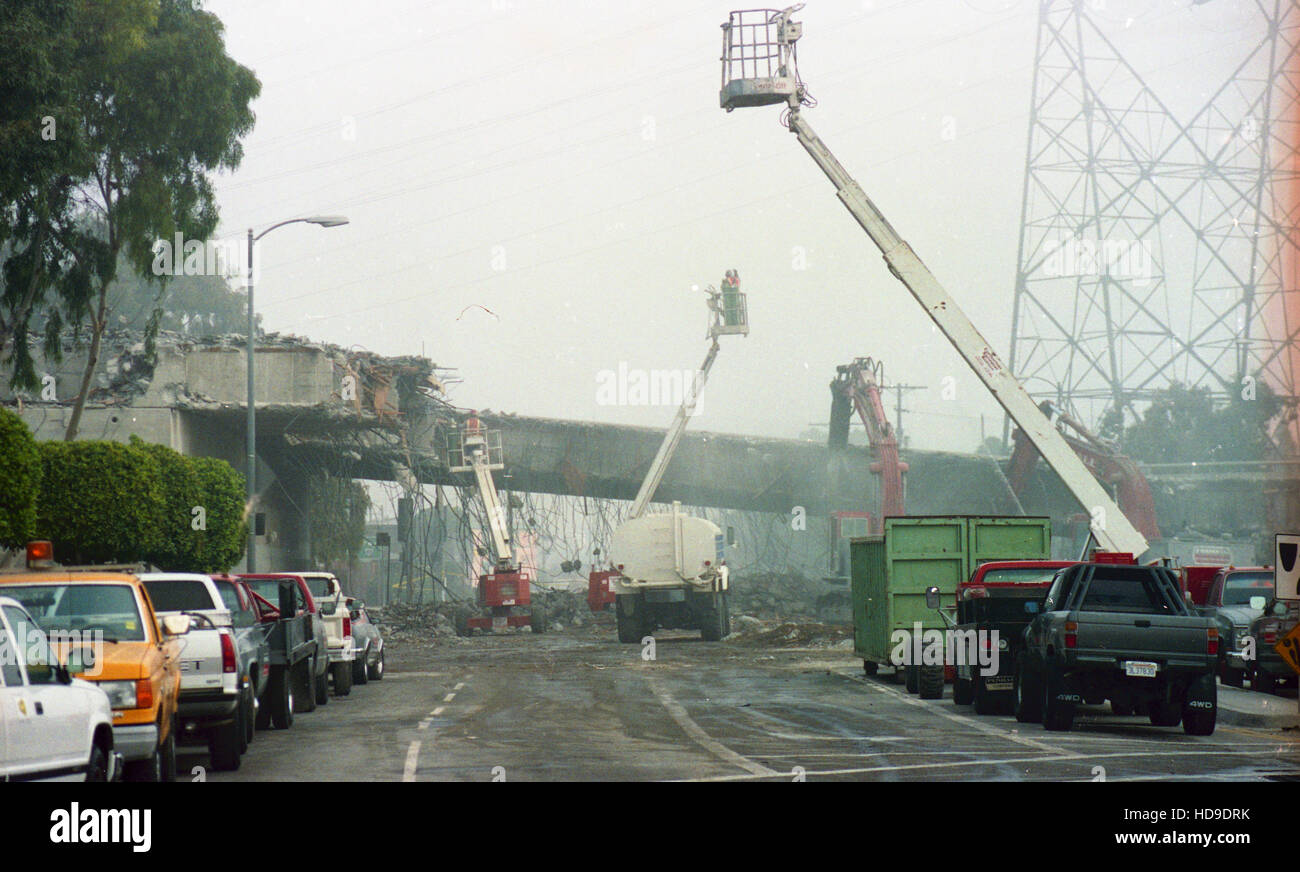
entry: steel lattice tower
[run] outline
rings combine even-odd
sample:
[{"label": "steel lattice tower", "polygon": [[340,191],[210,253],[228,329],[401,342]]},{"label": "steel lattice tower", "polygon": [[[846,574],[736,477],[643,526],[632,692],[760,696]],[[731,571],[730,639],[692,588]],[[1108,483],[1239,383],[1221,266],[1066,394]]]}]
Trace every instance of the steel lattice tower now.
[{"label": "steel lattice tower", "polygon": [[1298,214],[1291,193],[1300,159],[1299,0],[1248,0],[1256,34],[1230,76],[1192,116],[1180,120],[1106,36],[1111,23],[1091,13],[1099,5],[1089,0],[1041,0],[1012,322],[1011,367],[1033,395],[1060,403],[1094,425],[1107,409],[1128,409],[1174,382],[1210,389],[1219,396],[1241,391],[1245,376],[1261,377],[1279,394],[1295,398],[1298,374],[1294,351],[1300,327],[1296,272]]}]

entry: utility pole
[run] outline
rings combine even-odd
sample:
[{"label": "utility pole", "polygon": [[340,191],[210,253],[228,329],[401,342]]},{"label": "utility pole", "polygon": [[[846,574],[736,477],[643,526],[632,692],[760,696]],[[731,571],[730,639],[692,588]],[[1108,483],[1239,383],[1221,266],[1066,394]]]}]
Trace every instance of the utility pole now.
[{"label": "utility pole", "polygon": [[905,410],[903,406],[903,395],[905,391],[927,390],[928,386],[898,383],[887,387],[886,390],[893,390],[896,395],[896,414],[895,437],[900,447],[904,446],[902,422],[902,415]]}]

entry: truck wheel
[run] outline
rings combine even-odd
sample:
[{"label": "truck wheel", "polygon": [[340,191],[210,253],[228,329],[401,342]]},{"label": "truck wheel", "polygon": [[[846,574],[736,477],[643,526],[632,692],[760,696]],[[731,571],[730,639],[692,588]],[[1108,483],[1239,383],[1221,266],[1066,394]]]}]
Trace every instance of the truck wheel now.
[{"label": "truck wheel", "polygon": [[1075,714],[1075,706],[1072,702],[1056,699],[1062,684],[1059,676],[1054,674],[1049,665],[1044,676],[1043,687],[1042,722],[1045,729],[1051,731],[1066,732],[1071,731]]},{"label": "truck wheel", "polygon": [[174,717],[168,731],[168,736],[161,749],[161,776],[159,780],[163,782],[174,782],[176,778],[177,765],[176,760],[176,753],[178,724]]},{"label": "truck wheel", "polygon": [[108,756],[103,746],[99,741],[95,741],[92,745],[90,756],[86,769],[85,776],[85,782],[108,782]]},{"label": "truck wheel", "polygon": [[1195,708],[1184,705],[1182,712],[1182,719],[1184,731],[1187,735],[1198,736],[1207,736],[1212,735],[1215,729],[1217,717],[1217,706],[1209,709]]},{"label": "truck wheel", "polygon": [[156,747],[152,755],[148,759],[132,761],[126,764],[124,771],[124,780],[132,782],[147,782],[154,783],[163,781],[162,774],[163,768],[161,747]]},{"label": "truck wheel", "polygon": [[964,679],[959,677],[954,679],[952,699],[955,705],[965,706],[971,704],[974,698],[974,689],[973,682],[969,679]]},{"label": "truck wheel", "polygon": [[530,616],[530,626],[533,634],[541,634],[546,632],[547,626],[547,615],[545,609],[539,605],[535,605],[531,607]]},{"label": "truck wheel", "polygon": [[943,666],[920,666],[918,672],[918,691],[921,699],[942,699],[945,679]]},{"label": "truck wheel", "polygon": [[722,594],[714,593],[707,597],[708,605],[700,612],[700,626],[702,638],[706,641],[720,641],[725,634],[725,606],[722,601]]},{"label": "truck wheel", "polygon": [[347,662],[338,662],[331,664],[333,675],[334,687],[334,691],[337,696],[348,696],[352,687],[352,664]]},{"label": "truck wheel", "polygon": [[243,730],[237,706],[236,715],[231,722],[215,728],[210,732],[208,744],[212,767],[218,771],[234,771],[239,768],[241,760],[239,745]]},{"label": "truck wheel", "polygon": [[906,667],[897,666],[886,676],[884,680],[896,685],[901,683],[905,683],[905,673]]},{"label": "truck wheel", "polygon": [[1023,723],[1040,722],[1042,717],[1041,693],[1034,675],[1023,663],[1018,661],[1015,667],[1013,682],[1013,713],[1018,722]]},{"label": "truck wheel", "polygon": [[1154,700],[1148,703],[1147,712],[1151,724],[1160,727],[1173,727],[1178,725],[1182,717],[1182,706],[1177,702],[1165,702]]},{"label": "truck wheel", "polygon": [[273,665],[267,692],[268,697],[266,706],[271,724],[277,729],[288,729],[293,725],[295,696],[294,682],[288,667]]},{"label": "truck wheel", "polygon": [[973,701],[975,714],[983,716],[996,714],[999,707],[999,697],[987,688],[983,675],[976,675],[973,681]]},{"label": "truck wheel", "polygon": [[728,595],[726,591],[720,593],[723,617],[722,628],[722,637],[724,638],[732,634]]},{"label": "truck wheel", "polygon": [[1276,677],[1272,674],[1256,666],[1255,672],[1251,683],[1252,689],[1267,694],[1272,694],[1276,691],[1277,682]]},{"label": "truck wheel", "polygon": [[352,681],[353,685],[365,685],[368,681],[368,673],[366,665],[368,654],[364,653],[358,655],[358,659],[354,660],[351,666],[352,672]]},{"label": "truck wheel", "polygon": [[272,723],[272,712],[275,689],[274,680],[275,671],[280,667],[272,667],[267,679],[267,684],[263,691],[263,696],[256,709],[255,726],[256,730],[265,730],[270,728]]},{"label": "truck wheel", "polygon": [[632,595],[617,595],[616,600],[616,615],[618,631],[618,638],[621,643],[639,643],[645,634],[645,621],[642,613],[643,603],[633,601],[639,598]]},{"label": "truck wheel", "polygon": [[383,649],[381,649],[378,660],[371,666],[367,667],[368,674],[372,680],[379,681],[383,678],[385,666],[385,655]]},{"label": "truck wheel", "polygon": [[920,667],[916,666],[904,666],[904,685],[907,692],[911,694],[919,693],[919,675]]},{"label": "truck wheel", "polygon": [[313,692],[313,679],[316,662],[315,658],[301,661],[292,668],[289,680],[295,700],[296,711],[302,713],[309,713],[315,710],[319,701],[318,692]]},{"label": "truck wheel", "polygon": [[876,676],[878,673],[878,669],[879,665],[875,661],[863,660],[863,670],[865,675],[870,676]]},{"label": "truck wheel", "polygon": [[245,688],[241,695],[238,710],[238,719],[240,727],[240,754],[245,753],[252,739],[253,733],[253,722],[255,706],[251,688]]}]

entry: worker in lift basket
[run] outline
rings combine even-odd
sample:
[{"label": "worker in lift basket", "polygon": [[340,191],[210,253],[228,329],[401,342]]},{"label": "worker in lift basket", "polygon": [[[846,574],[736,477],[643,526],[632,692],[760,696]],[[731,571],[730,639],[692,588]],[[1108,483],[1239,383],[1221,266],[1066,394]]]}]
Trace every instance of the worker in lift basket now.
[{"label": "worker in lift basket", "polygon": [[475,410],[471,410],[465,423],[462,441],[463,451],[469,455],[473,455],[483,452],[485,447],[485,441],[483,428]]},{"label": "worker in lift basket", "polygon": [[723,318],[725,326],[740,326],[740,303],[738,270],[731,269],[726,271],[721,287],[723,311]]}]

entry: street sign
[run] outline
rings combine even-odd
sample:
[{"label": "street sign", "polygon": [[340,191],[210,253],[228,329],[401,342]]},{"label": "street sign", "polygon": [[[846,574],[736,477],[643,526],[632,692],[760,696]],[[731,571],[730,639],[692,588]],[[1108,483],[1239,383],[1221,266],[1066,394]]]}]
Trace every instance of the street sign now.
[{"label": "street sign", "polygon": [[1291,600],[1300,599],[1300,546],[1300,534],[1292,533],[1280,533],[1275,535],[1275,546],[1274,563],[1276,595],[1278,599]]}]

